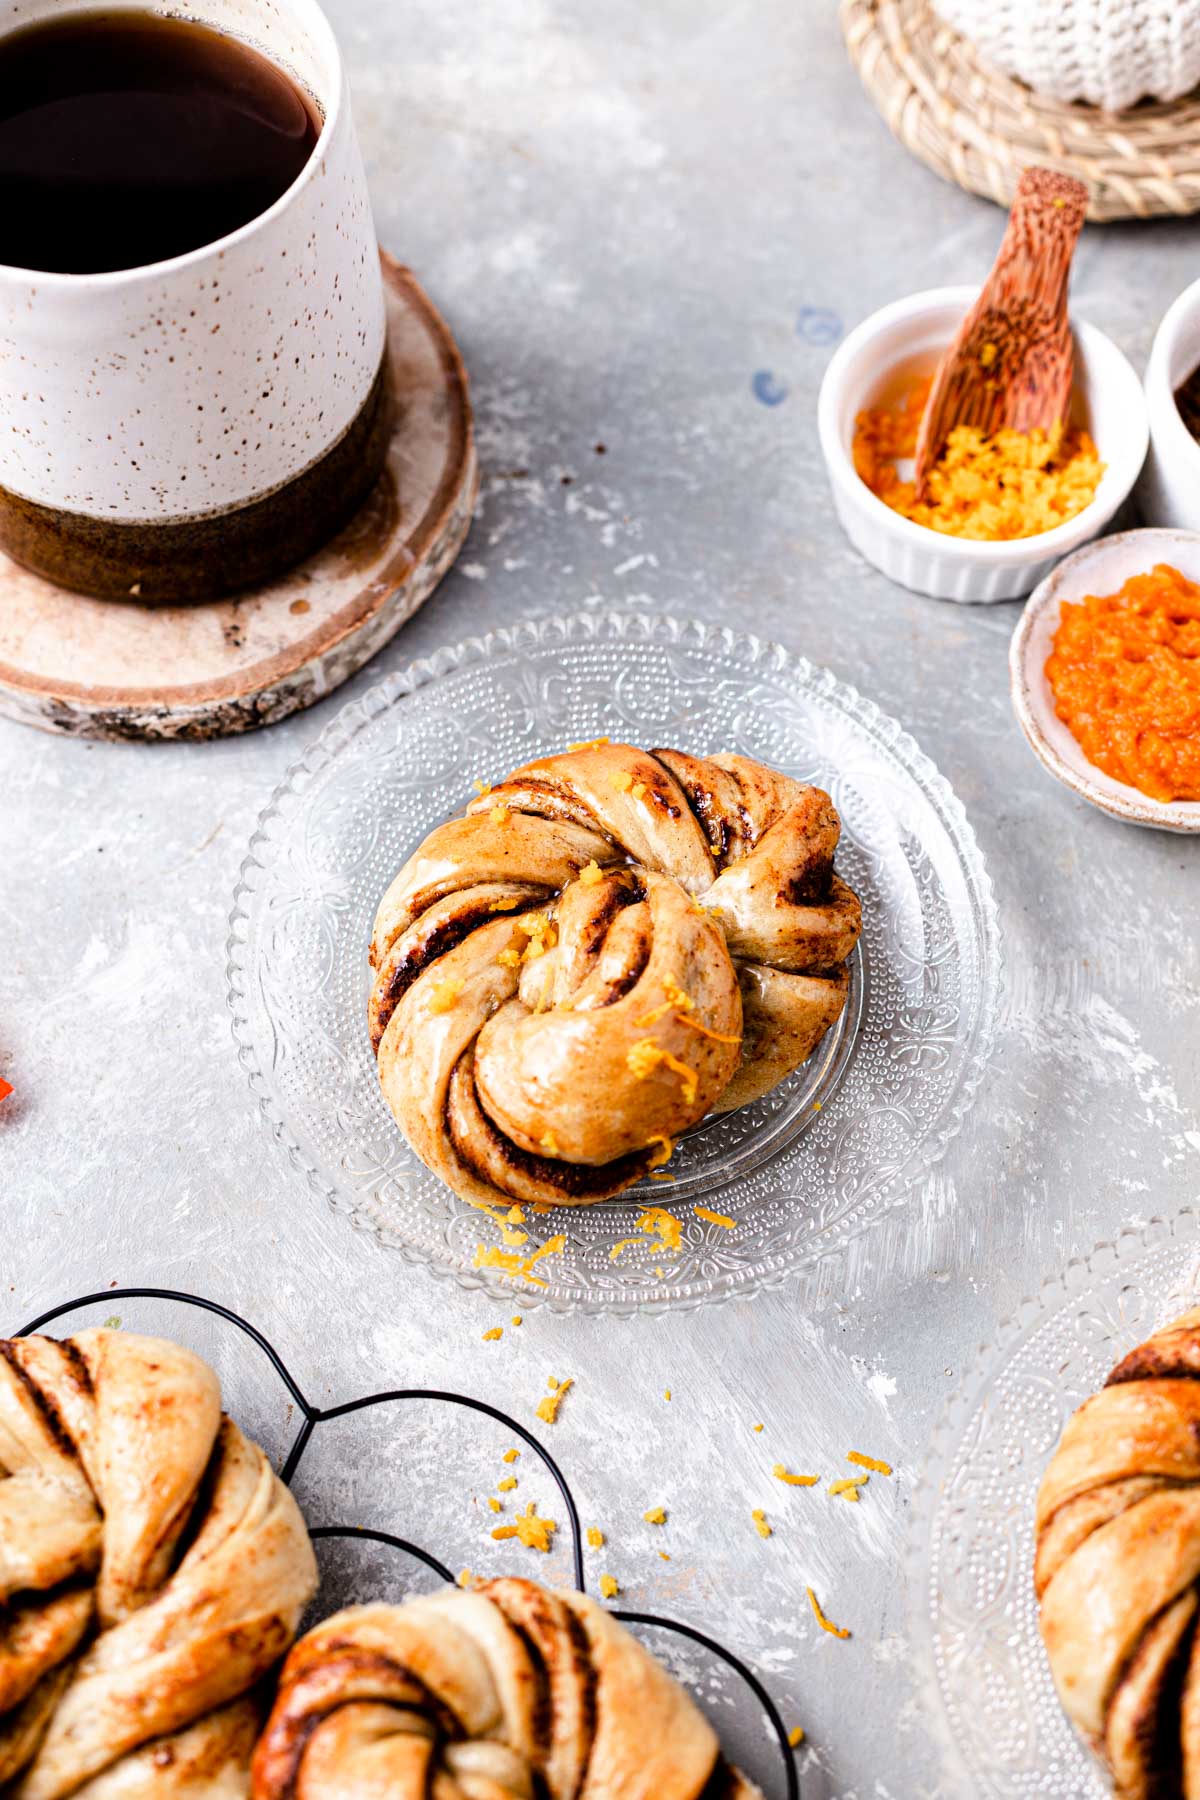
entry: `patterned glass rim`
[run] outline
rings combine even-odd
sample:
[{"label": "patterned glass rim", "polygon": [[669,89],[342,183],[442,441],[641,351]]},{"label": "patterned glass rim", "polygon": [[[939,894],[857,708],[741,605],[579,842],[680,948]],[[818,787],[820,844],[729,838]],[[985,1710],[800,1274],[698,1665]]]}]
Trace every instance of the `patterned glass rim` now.
[{"label": "patterned glass rim", "polygon": [[901,764],[937,813],[966,878],[979,946],[979,981],[975,1033],[951,1103],[937,1129],[923,1139],[873,1208],[858,1207],[834,1243],[815,1243],[807,1254],[775,1253],[716,1290],[701,1281],[660,1296],[630,1291],[627,1295],[543,1294],[480,1270],[444,1266],[420,1247],[391,1236],[387,1241],[407,1262],[505,1304],[519,1291],[523,1311],[541,1305],[556,1313],[603,1313],[615,1316],[687,1310],[774,1289],[841,1256],[847,1246],[900,1204],[940,1161],[975,1099],[994,1047],[1001,989],[1001,931],[993,884],[965,809],[947,779],[900,723],[846,681],[770,639],[672,615],[602,608],[530,619],[462,640],[415,659],[348,703],[288,767],[259,816],[235,885],[226,944],[227,997],[238,1056],[268,1131],[314,1194],[360,1229],[379,1235],[353,1212],[298,1142],[270,1089],[253,1040],[248,996],[253,974],[247,958],[255,890],[266,873],[289,797],[301,795],[363,731],[404,697],[466,667],[560,642],[654,643],[735,657],[748,674],[788,674],[816,697],[848,716]]},{"label": "patterned glass rim", "polygon": [[[957,1738],[938,1674],[934,1634],[935,1614],[932,1589],[939,1507],[960,1444],[987,1389],[1027,1340],[1065,1306],[1077,1301],[1171,1244],[1200,1249],[1200,1206],[1188,1205],[1169,1215],[1155,1215],[1142,1225],[1126,1227],[1114,1238],[1101,1238],[1087,1254],[1071,1257],[1063,1268],[1044,1279],[1036,1293],[1025,1297],[976,1350],[968,1376],[946,1400],[934,1426],[921,1473],[913,1491],[909,1536],[904,1561],[909,1621],[916,1652],[918,1693],[931,1726],[947,1780],[973,1782],[977,1775]],[[1094,1759],[1096,1793],[1107,1793],[1110,1786],[1099,1761]]]}]

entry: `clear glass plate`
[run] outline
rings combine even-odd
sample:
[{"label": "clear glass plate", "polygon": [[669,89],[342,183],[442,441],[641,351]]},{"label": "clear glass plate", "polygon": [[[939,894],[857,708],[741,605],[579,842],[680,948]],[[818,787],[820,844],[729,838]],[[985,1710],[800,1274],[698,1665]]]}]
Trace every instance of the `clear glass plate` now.
[{"label": "clear glass plate", "polygon": [[[500,1245],[497,1226],[451,1194],[409,1151],[380,1095],[366,1028],[367,946],[379,897],[422,836],[472,798],[472,779],[496,780],[526,760],[590,737],[745,753],[828,789],[843,817],[839,870],[863,898],[864,928],[845,1014],[802,1070],[764,1101],[694,1129],[675,1154],[672,1183],[650,1181],[617,1200],[528,1218],[526,1254],[559,1233],[566,1247],[536,1265],[544,1289],[520,1283],[522,1304],[630,1313],[729,1297],[776,1283],[843,1246],[925,1175],[959,1127],[991,1050],[999,987],[999,935],[990,882],[965,812],[946,782],[900,726],[831,675],[773,645],[717,628],[639,614],[591,613],[502,630],[417,661],[345,708],[288,774],[259,820],[236,890],[229,939],[229,997],[241,1059],[273,1132],[313,1190],[411,1259],[469,1286],[512,1295],[513,1283],[475,1265],[477,1245]],[[677,1253],[648,1241],[611,1257],[647,1203],[677,1210],[684,1229]],[[694,1216],[697,1201],[738,1221],[733,1231]]]},{"label": "clear glass plate", "polygon": [[909,1592],[921,1684],[938,1728],[954,1792],[1016,1800],[1037,1795],[1072,1800],[1107,1800],[1112,1787],[1058,1704],[1038,1627],[1033,1585],[1034,1504],[1041,1477],[1069,1415],[1103,1383],[1117,1360],[1178,1314],[1200,1303],[1200,1216],[1188,1209],[1171,1221],[1155,1220],[1071,1264],[1008,1322],[938,1422],[920,1489],[914,1496]]}]

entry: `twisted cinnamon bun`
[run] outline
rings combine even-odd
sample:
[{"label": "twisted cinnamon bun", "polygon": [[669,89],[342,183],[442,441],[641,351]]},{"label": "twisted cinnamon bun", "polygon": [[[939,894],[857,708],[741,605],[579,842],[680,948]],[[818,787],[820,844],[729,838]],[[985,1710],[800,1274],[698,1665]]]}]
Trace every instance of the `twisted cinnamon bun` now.
[{"label": "twisted cinnamon bun", "polygon": [[1041,1484],[1037,1502],[1035,1579],[1042,1634],[1060,1699],[1071,1720],[1106,1764],[1123,1800],[1198,1800],[1200,1789],[1200,1494],[1200,1310],[1185,1314],[1125,1357],[1069,1421]]},{"label": "twisted cinnamon bun", "polygon": [[615,1194],[667,1159],[674,1138],[712,1111],[728,1111],[764,1095],[804,1062],[846,1004],[848,959],[861,931],[859,900],[833,869],[841,822],[828,796],[739,755],[704,758],[599,741],[521,767],[427,837],[389,886],[374,923],[369,1021],[383,1093],[404,1134],[422,1160],[455,1191],[473,1202],[585,1204]]},{"label": "twisted cinnamon bun", "polygon": [[714,1733],[682,1688],[618,1621],[578,1593],[554,1593],[530,1581],[505,1578],[392,1605],[359,1606],[332,1616],[298,1643],[285,1664],[276,1703],[254,1759],[252,1800],[481,1800],[763,1800],[759,1791],[723,1759]]},{"label": "twisted cinnamon bun", "polygon": [[0,1341],[0,1791],[14,1800],[236,1800],[248,1792],[248,1765],[263,1713],[253,1689],[287,1650],[317,1578],[313,1554],[298,1509],[263,1455],[222,1412],[217,1378],[200,1359],[176,1345],[122,1331],[95,1329],[61,1342],[41,1337]]}]

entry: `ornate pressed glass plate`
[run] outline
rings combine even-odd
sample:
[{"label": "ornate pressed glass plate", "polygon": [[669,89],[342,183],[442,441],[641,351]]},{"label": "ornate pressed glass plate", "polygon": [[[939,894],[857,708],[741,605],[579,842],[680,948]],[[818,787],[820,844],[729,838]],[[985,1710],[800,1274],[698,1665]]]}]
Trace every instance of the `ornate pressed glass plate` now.
[{"label": "ornate pressed glass plate", "polygon": [[1033,1586],[1035,1498],[1043,1473],[1069,1415],[1103,1383],[1117,1360],[1174,1317],[1200,1303],[1200,1215],[1188,1209],[1171,1221],[1157,1219],[1071,1263],[1017,1310],[937,1423],[920,1490],[914,1496],[908,1588],[920,1679],[945,1752],[951,1791],[1004,1800],[1050,1795],[1063,1800],[1106,1800],[1112,1785],[1060,1709],[1039,1632]]},{"label": "ornate pressed glass plate", "polygon": [[[864,928],[845,1013],[804,1067],[765,1101],[696,1128],[675,1151],[672,1181],[649,1181],[618,1200],[526,1218],[523,1257],[561,1235],[562,1248],[536,1263],[537,1287],[521,1279],[522,1304],[626,1312],[725,1298],[776,1283],[842,1247],[924,1177],[957,1130],[983,1073],[993,1034],[999,986],[999,936],[989,877],[961,805],[944,779],[897,723],[832,676],[776,646],[714,627],[637,614],[591,613],[531,623],[448,648],[399,672],[345,708],[290,772],[259,819],[235,894],[229,941],[229,997],[241,1059],[270,1128],[313,1190],[408,1257],[469,1286],[512,1294],[513,1284],[477,1258],[502,1246],[500,1226],[450,1193],[409,1151],[380,1095],[366,1029],[367,949],[375,907],[394,874],[426,833],[472,798],[472,779],[494,780],[531,758],[601,734],[642,745],[743,752],[829,790],[843,818],[838,868],[863,899]],[[679,1248],[668,1249],[660,1233],[613,1255],[648,1205],[672,1210],[681,1223]],[[696,1203],[737,1221],[733,1229],[696,1216]]]}]

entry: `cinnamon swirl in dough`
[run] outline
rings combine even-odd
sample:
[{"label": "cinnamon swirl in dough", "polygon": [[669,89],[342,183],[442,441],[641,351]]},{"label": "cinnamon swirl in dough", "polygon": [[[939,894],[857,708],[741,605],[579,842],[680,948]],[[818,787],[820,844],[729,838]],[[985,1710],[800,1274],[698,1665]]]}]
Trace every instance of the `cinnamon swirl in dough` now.
[{"label": "cinnamon swirl in dough", "polygon": [[704,758],[599,741],[522,767],[428,836],[396,877],[379,907],[371,947],[370,1027],[384,1096],[416,1154],[456,1192],[473,1202],[585,1204],[615,1194],[667,1159],[674,1138],[712,1111],[728,1111],[766,1094],[804,1061],[845,1006],[848,959],[862,925],[858,898],[833,870],[841,822],[828,796],[739,755]]},{"label": "cinnamon swirl in dough", "polygon": [[1200,1800],[1200,1360],[1200,1311],[1192,1311],[1157,1333],[1118,1364],[1103,1387],[1070,1418],[1037,1496],[1035,1581],[1042,1634],[1061,1703],[1072,1721],[1109,1768],[1120,1800]]},{"label": "cinnamon swirl in dough", "polygon": [[263,1713],[251,1691],[287,1650],[317,1578],[313,1554],[299,1511],[263,1455],[222,1412],[217,1378],[201,1360],[173,1343],[97,1328],[61,1342],[41,1337],[0,1341],[0,1794],[21,1800],[239,1800],[249,1792],[249,1762]]},{"label": "cinnamon swirl in dough", "polygon": [[555,1593],[523,1579],[481,1582],[471,1592],[453,1588],[397,1606],[380,1604],[351,1608],[327,1620],[298,1643],[284,1666],[277,1702],[254,1759],[253,1800],[508,1800],[760,1800],[760,1791],[724,1761],[714,1733],[685,1692],[617,1620],[578,1593]]}]

